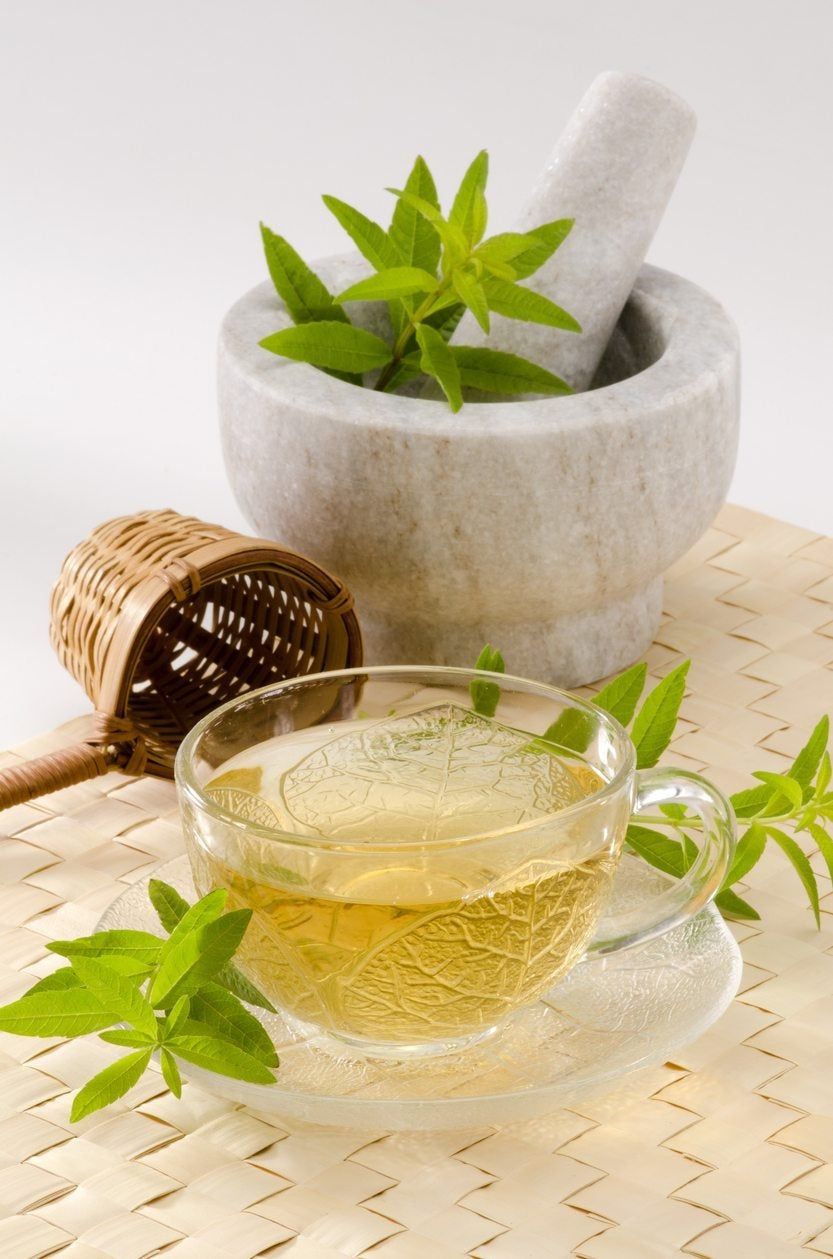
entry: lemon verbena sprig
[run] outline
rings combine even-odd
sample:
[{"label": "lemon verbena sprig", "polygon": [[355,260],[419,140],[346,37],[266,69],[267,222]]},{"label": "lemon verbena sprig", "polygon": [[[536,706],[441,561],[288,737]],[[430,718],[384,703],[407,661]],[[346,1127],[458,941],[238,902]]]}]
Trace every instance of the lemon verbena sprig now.
[{"label": "lemon verbena sprig", "polygon": [[71,1039],[97,1032],[102,1041],[130,1050],[94,1076],[76,1093],[69,1116],[73,1123],[120,1098],[138,1082],[154,1057],[158,1057],[165,1084],[179,1098],[182,1087],[178,1061],[253,1083],[272,1084],[279,1057],[265,1029],[243,1003],[273,1010],[271,1003],[231,962],[243,939],[253,911],[244,908],[225,912],[226,890],[215,890],[190,906],[175,889],[158,880],[150,880],[149,896],[168,938],[137,930],[110,930],[71,940],[51,942],[47,948],[70,962],[38,982],[19,999],[0,1008],[0,1030],[27,1036]]},{"label": "lemon verbena sprig", "polygon": [[[804,746],[784,773],[756,772],[757,785],[733,794],[730,798],[739,834],[732,864],[714,901],[725,916],[747,920],[759,920],[759,912],[735,890],[759,861],[770,842],[776,844],[793,867],[803,886],[817,925],[821,922],[818,881],[808,856],[794,835],[805,834],[814,842],[833,880],[833,792],[831,788],[831,758],[827,748],[830,729],[829,716],[821,716]],[[637,769],[653,767],[672,740],[684,694],[690,661],[684,660],[641,700],[647,679],[647,666],[643,661],[624,672],[592,697],[593,703],[611,713],[628,731],[635,748]],[[679,805],[666,805],[654,816],[642,814],[628,826],[626,840],[629,848],[653,866],[677,878],[685,874],[697,856],[698,847],[691,833],[701,829],[702,821]],[[591,721],[578,709],[568,709],[532,744],[541,751],[554,746],[581,753],[590,745]],[[494,716],[500,696],[499,684],[480,678],[471,684],[473,707],[483,715]],[[490,645],[484,648],[474,667],[497,673],[505,672],[503,656]]]},{"label": "lemon verbena sprig", "polygon": [[[474,158],[464,175],[447,216],[442,213],[433,177],[424,159],[418,156],[403,189],[387,189],[398,199],[387,230],[344,201],[326,194],[322,200],[374,270],[335,297],[287,241],[261,223],[262,239],[271,278],[294,324],[262,339],[259,345],[273,353],[314,365],[350,383],[389,393],[423,375],[436,381],[454,412],[462,407],[466,388],[505,395],[570,393],[569,385],[555,374],[522,357],[481,346],[449,345],[449,340],[467,309],[486,333],[490,328],[490,313],[576,333],[582,331],[577,320],[550,299],[518,282],[532,276],[554,254],[574,226],[571,219],[554,220],[526,232],[505,232],[486,239],[488,155],[484,149]],[[344,303],[386,302],[389,318],[389,338],[354,325]]]}]

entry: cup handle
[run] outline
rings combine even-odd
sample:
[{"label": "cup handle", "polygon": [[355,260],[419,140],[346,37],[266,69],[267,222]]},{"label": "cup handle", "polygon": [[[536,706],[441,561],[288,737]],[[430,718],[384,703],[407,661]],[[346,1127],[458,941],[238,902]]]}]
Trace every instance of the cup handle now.
[{"label": "cup handle", "polygon": [[588,947],[587,956],[596,957],[620,951],[658,936],[688,920],[706,905],[716,894],[729,867],[735,844],[735,821],[731,806],[721,792],[698,774],[676,769],[654,769],[638,774],[634,810],[634,816],[670,804],[683,805],[695,812],[702,821],[701,841],[698,855],[687,872],[661,893],[636,906],[605,917],[600,925],[600,934]]}]

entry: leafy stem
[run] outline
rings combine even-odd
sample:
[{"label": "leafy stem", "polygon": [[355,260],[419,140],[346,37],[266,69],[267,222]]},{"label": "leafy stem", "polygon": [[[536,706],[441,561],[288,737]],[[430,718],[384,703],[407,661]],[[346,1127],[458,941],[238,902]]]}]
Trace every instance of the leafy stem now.
[{"label": "leafy stem", "polygon": [[[647,825],[668,826],[671,819],[667,816],[659,815],[650,815],[639,813],[639,823]],[[693,829],[697,830],[702,829],[703,825],[702,819],[698,817],[693,817],[684,821],[676,818],[673,823],[676,829],[684,830],[689,829]]]},{"label": "leafy stem", "polygon": [[231,962],[251,919],[251,910],[225,911],[227,892],[217,889],[190,906],[171,886],[151,879],[148,893],[168,938],[141,931],[115,930],[48,944],[47,948],[70,962],[38,982],[20,999],[0,1008],[0,1030],[28,1036],[73,1038],[97,1031],[103,1042],[131,1050],[91,1078],[74,1097],[70,1118],[73,1123],[120,1098],[137,1083],[157,1054],[165,1081],[177,1097],[182,1089],[177,1059],[235,1078],[258,1083],[272,1083],[278,1058],[267,1032],[243,1003],[274,1009],[266,998]]},{"label": "leafy stem", "polygon": [[417,328],[437,304],[438,300],[450,289],[450,282],[446,279],[439,282],[437,288],[429,294],[412,315],[408,317],[404,327],[394,344],[390,361],[382,370],[374,386],[375,391],[384,391],[396,374],[408,347],[416,332]]},{"label": "leafy stem", "polygon": [[[833,803],[831,758],[827,750],[830,720],[823,714],[790,767],[782,774],[762,770],[753,775],[759,784],[730,796],[739,836],[732,863],[714,902],[725,916],[745,920],[759,919],[759,912],[735,891],[772,842],[790,863],[801,882],[818,926],[820,919],[820,898],[817,878],[806,852],[794,836],[806,834],[813,842],[833,880]],[[635,748],[637,768],[653,767],[671,743],[683,699],[690,662],[686,659],[669,672],[638,706],[647,680],[647,665],[638,663],[606,685],[593,698],[593,703],[611,713],[628,731]],[[633,818],[625,836],[629,849],[659,870],[678,878],[687,873],[699,850],[688,833],[703,830],[702,819],[687,814],[683,806],[668,806],[656,814],[640,814]],[[591,744],[593,724],[581,710],[568,708],[543,734],[530,741],[530,750],[566,750],[581,755]],[[474,710],[493,717],[500,698],[499,683],[482,678],[470,684]],[[504,672],[503,657],[489,645],[483,649],[475,667],[496,674]]]},{"label": "leafy stem", "polygon": [[[374,270],[336,297],[283,237],[260,225],[269,274],[293,324],[261,339],[260,346],[273,353],[311,365],[352,384],[365,385],[365,373],[377,373],[372,389],[389,392],[421,375],[436,380],[453,411],[461,409],[466,388],[507,395],[530,394],[558,395],[571,392],[567,383],[554,373],[522,357],[481,346],[448,345],[463,313],[468,309],[486,334],[490,331],[490,311],[511,319],[546,325],[573,333],[582,331],[576,319],[544,295],[519,284],[543,266],[565,240],[574,225],[571,219],[554,220],[523,233],[505,232],[484,240],[488,214],[485,193],[489,155],[480,151],[466,170],[447,217],[442,213],[433,178],[424,160],[418,156],[403,189],[389,189],[398,200],[387,230],[341,199],[326,194],[322,200]],[[390,339],[354,325],[346,303],[385,302],[389,310]]]}]

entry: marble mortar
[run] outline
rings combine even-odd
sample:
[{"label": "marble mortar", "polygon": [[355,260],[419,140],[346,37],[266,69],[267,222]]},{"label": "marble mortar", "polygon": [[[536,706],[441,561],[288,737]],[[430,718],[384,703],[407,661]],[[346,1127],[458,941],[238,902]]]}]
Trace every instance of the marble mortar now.
[{"label": "marble mortar", "polygon": [[[442,401],[372,392],[339,381],[310,366],[282,359],[258,347],[259,338],[291,322],[269,282],[256,286],[231,308],[222,325],[219,350],[219,404],[223,451],[232,488],[248,521],[259,534],[285,542],[344,578],[356,597],[369,663],[472,664],[485,641],[501,647],[510,672],[573,687],[606,676],[640,658],[652,641],[661,618],[663,572],[699,538],[725,499],[735,462],[739,404],[739,350],[736,329],[720,305],[703,290],[675,274],[647,265],[642,268],[590,391],[567,397],[468,404],[455,416]],[[335,293],[367,272],[367,264],[356,254],[317,262],[316,270]],[[353,303],[350,316],[378,329],[385,310]]]}]

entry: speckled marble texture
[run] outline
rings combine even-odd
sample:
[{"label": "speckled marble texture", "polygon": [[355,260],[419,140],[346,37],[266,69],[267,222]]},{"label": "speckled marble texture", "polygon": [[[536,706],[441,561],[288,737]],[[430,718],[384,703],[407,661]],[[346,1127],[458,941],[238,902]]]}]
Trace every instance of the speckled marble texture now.
[{"label": "speckled marble texture", "polygon": [[695,132],[696,118],[690,106],[663,85],[633,73],[607,70],[595,79],[569,120],[514,228],[523,232],[555,219],[574,217],[575,225],[567,240],[525,286],[545,294],[573,314],[583,327],[579,335],[540,325],[528,325],[493,314],[490,334],[486,337],[472,316],[466,313],[453,338],[458,344],[482,344],[525,356],[563,377],[576,390],[588,389],[674,189]]},{"label": "speckled marble texture", "polygon": [[[260,284],[231,308],[222,326],[219,355],[219,404],[224,455],[235,495],[255,531],[299,549],[341,576],[353,590],[365,633],[368,663],[472,663],[486,640],[502,648],[510,671],[574,687],[632,663],[647,648],[659,622],[663,571],[696,541],[724,501],[736,457],[739,359],[736,330],[718,303],[694,284],[657,268],[643,266],[596,379],[604,386],[569,398],[468,404],[455,416],[439,401],[374,393],[338,381],[307,365],[278,358],[257,346],[260,337],[290,323],[269,283]],[[333,292],[367,272],[361,258],[339,257],[316,265]],[[371,322],[383,316],[363,305],[361,311]]]}]

